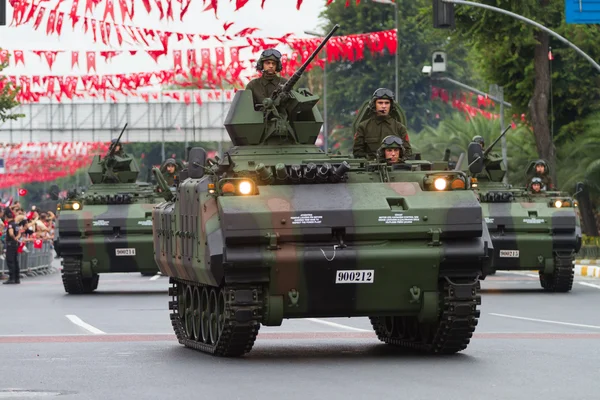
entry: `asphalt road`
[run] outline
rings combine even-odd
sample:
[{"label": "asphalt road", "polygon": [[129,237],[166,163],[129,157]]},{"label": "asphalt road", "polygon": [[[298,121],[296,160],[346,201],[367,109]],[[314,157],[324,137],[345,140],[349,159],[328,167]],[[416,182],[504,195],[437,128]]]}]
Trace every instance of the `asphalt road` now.
[{"label": "asphalt road", "polygon": [[171,329],[167,308],[168,277],[147,278],[137,274],[101,275],[98,293],[86,296],[69,296],[64,293],[59,273],[23,280],[21,285],[0,286],[0,399],[55,398],[74,399],[177,399],[181,398],[256,399],[440,399],[579,399],[598,399],[600,361],[600,280],[578,278],[572,292],[567,294],[549,294],[541,291],[537,277],[514,273],[499,272],[483,282],[482,316],[471,344],[465,351],[453,356],[421,356],[398,351],[376,340],[367,319],[288,320],[280,327],[262,327],[252,352],[240,359],[220,359],[187,349],[177,343]]}]

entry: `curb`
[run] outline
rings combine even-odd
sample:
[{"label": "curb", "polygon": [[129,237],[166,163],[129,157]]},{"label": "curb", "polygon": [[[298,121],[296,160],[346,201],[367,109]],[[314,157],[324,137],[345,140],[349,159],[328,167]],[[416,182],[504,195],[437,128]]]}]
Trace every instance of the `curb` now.
[{"label": "curb", "polygon": [[574,263],[576,264],[574,265],[582,265],[591,266],[589,265],[596,266],[600,266],[600,260],[596,259],[575,259]]},{"label": "curb", "polygon": [[576,264],[574,267],[574,271],[575,275],[586,277],[591,277],[600,278],[600,266],[590,265],[579,265],[581,264],[576,262]]}]

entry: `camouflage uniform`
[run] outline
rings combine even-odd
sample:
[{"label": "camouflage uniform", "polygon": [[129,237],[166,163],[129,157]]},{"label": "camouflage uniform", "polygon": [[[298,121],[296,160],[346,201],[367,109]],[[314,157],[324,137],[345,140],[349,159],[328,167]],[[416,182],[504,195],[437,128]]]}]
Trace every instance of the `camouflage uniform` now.
[{"label": "camouflage uniform", "polygon": [[273,92],[281,85],[285,83],[287,80],[277,75],[267,75],[263,70],[263,63],[267,60],[272,60],[277,63],[276,72],[280,72],[282,70],[281,57],[281,53],[274,49],[268,49],[263,52],[257,62],[256,67],[257,71],[262,73],[263,75],[250,81],[246,87],[246,90],[251,90],[253,94],[254,104],[262,104],[263,100],[272,96]]},{"label": "camouflage uniform", "polygon": [[[175,183],[175,178],[177,177],[177,173],[179,172],[177,163],[176,162],[173,158],[168,158],[165,162],[161,168],[161,172],[163,177],[166,181],[169,186],[173,186]],[[172,165],[176,167],[174,173],[170,173],[166,170],[168,165]]]},{"label": "camouflage uniform", "polygon": [[[410,145],[407,129],[404,125],[389,115],[376,115],[360,123],[354,137],[353,154],[355,158],[367,158],[372,159],[376,157],[376,154],[384,138],[391,136],[402,138],[404,151],[402,156],[407,157],[412,155],[412,149]],[[391,101],[393,106],[394,98],[392,92],[386,89],[377,89],[373,95],[371,107],[375,110],[375,102],[379,99],[386,99]]]}]

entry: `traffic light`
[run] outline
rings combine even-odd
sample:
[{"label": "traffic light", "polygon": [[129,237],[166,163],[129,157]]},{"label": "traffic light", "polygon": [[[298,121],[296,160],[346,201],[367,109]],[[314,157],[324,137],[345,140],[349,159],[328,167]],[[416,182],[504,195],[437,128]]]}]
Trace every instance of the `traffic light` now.
[{"label": "traffic light", "polygon": [[6,0],[0,0],[0,26],[5,26],[6,24]]},{"label": "traffic light", "polygon": [[434,28],[451,29],[455,27],[454,14],[454,4],[446,3],[441,0],[433,0],[433,18]]}]

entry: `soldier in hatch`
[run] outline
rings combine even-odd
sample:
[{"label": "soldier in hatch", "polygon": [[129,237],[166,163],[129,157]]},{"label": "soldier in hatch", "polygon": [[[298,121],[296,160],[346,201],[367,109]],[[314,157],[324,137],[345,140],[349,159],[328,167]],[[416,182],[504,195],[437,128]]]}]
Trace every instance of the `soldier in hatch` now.
[{"label": "soldier in hatch", "polygon": [[530,187],[532,195],[533,194],[539,194],[542,192],[543,188],[543,184],[542,179],[538,177],[534,177],[531,181]]},{"label": "soldier in hatch", "polygon": [[[496,170],[505,171],[505,168],[502,157],[499,153],[490,152],[485,154],[484,163],[484,169],[481,173],[476,175],[476,178],[485,181],[495,181],[490,174],[490,170]],[[479,143],[483,151],[486,151],[484,137],[477,135],[472,138],[472,142]]]},{"label": "soldier in hatch", "polygon": [[[121,157],[125,157],[126,156],[120,143],[117,143],[117,142],[118,139],[112,139],[111,142],[111,146],[114,146],[115,146],[115,149],[114,155]],[[116,147],[115,144],[116,142],[117,144],[116,143]]]},{"label": "soldier in hatch", "polygon": [[175,184],[175,180],[178,172],[179,172],[177,162],[172,158],[168,158],[165,162],[161,168],[161,172],[163,177],[166,181],[169,186],[173,186]]},{"label": "soldier in hatch", "polygon": [[377,152],[377,157],[378,161],[383,162],[390,164],[398,164],[404,162],[404,153],[403,140],[399,137],[390,135],[385,137],[382,141],[380,146]]},{"label": "soldier in hatch", "polygon": [[375,111],[376,115],[360,123],[354,137],[353,154],[355,158],[367,158],[372,159],[376,157],[376,153],[383,139],[389,136],[395,136],[403,139],[404,158],[412,155],[412,151],[409,141],[407,129],[404,125],[390,115],[390,111],[394,103],[394,95],[391,90],[384,88],[379,88],[374,92],[369,106]]},{"label": "soldier in hatch", "polygon": [[541,159],[536,161],[534,168],[534,173],[533,177],[540,178],[543,184],[543,189],[548,190],[553,190],[554,186],[551,178],[548,174],[548,168],[547,163]]},{"label": "soldier in hatch", "polygon": [[281,85],[288,81],[277,74],[282,71],[281,54],[277,49],[267,49],[261,53],[256,65],[256,70],[262,74],[262,76],[251,80],[246,87],[246,90],[251,90],[253,94],[253,98],[255,106],[262,103],[265,98],[271,97],[273,92]]}]

